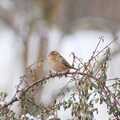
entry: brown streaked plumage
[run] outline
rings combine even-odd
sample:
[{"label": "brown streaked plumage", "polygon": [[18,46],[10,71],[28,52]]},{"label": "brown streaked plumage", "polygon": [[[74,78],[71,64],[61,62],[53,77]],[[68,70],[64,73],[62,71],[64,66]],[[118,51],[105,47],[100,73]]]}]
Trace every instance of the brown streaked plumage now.
[{"label": "brown streaked plumage", "polygon": [[53,70],[57,72],[63,72],[68,71],[71,67],[72,69],[72,67],[64,58],[60,53],[56,51],[53,51],[49,53],[48,57],[48,61],[51,68]]}]

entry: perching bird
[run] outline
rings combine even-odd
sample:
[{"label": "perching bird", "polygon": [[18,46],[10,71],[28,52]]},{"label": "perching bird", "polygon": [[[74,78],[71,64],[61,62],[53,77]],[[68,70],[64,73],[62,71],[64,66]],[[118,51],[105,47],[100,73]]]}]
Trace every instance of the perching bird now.
[{"label": "perching bird", "polygon": [[65,72],[72,68],[73,68],[65,59],[60,53],[56,51],[53,51],[49,53],[48,58],[48,62],[52,70],[54,70],[56,72]]}]

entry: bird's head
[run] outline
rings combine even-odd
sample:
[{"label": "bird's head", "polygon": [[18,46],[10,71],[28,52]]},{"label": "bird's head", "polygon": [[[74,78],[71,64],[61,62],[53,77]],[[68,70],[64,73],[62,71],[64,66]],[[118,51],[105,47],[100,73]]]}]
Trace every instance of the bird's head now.
[{"label": "bird's head", "polygon": [[56,51],[51,51],[48,56],[48,57],[51,56],[58,56],[60,54]]}]

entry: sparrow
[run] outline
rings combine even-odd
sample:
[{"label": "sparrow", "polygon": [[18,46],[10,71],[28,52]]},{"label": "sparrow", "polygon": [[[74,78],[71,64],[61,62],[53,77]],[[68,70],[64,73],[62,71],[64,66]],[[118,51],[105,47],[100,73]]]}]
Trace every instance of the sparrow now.
[{"label": "sparrow", "polygon": [[66,60],[59,52],[55,51],[51,51],[48,55],[48,62],[51,69],[52,70],[54,70],[56,72],[66,72],[73,68]]}]

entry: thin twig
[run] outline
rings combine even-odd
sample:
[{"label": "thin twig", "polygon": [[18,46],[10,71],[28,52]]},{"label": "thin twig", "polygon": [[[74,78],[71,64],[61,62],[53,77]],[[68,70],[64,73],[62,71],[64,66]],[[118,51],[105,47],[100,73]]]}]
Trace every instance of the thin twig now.
[{"label": "thin twig", "polygon": [[[1,108],[0,109],[2,109],[8,106],[13,104],[15,102],[20,100],[23,95],[25,95],[25,94],[28,90],[41,83],[46,80],[48,80],[52,78],[58,77],[59,78],[65,76],[65,77],[69,75],[72,75],[77,74],[82,76],[86,76],[97,81],[99,81],[99,79],[94,76],[93,76],[90,74],[84,73],[79,71],[75,72],[77,71],[73,72],[71,72],[67,71],[69,72],[59,73],[53,73],[49,75],[44,77],[38,81],[35,82],[31,84],[31,85],[24,89],[19,92],[21,92],[21,96],[19,97],[16,96],[18,95],[15,95],[13,99],[9,102],[7,103]],[[111,94],[114,98],[117,104],[120,106],[120,104],[116,99],[115,97],[105,85],[105,88],[109,94]],[[17,94],[19,93],[15,93]]]}]

